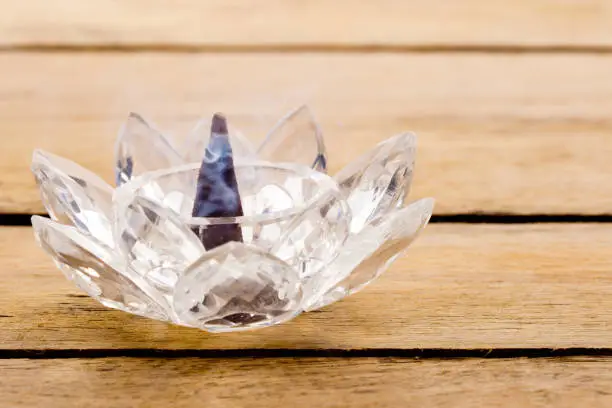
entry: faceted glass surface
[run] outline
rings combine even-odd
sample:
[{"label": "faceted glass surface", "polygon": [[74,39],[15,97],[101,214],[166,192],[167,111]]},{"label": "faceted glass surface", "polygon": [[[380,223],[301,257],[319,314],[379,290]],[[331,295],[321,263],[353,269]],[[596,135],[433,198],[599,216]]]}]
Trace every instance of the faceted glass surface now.
[{"label": "faceted glass surface", "polygon": [[433,199],[420,200],[401,210],[412,179],[416,138],[407,133],[387,140],[343,169],[333,179],[326,175],[327,158],[319,127],[307,107],[300,107],[279,122],[256,152],[250,142],[228,126],[224,116],[216,113],[212,119],[199,122],[179,154],[165,137],[136,114],[130,115],[117,140],[115,163],[118,189],[114,189],[98,177],[70,161],[37,150],[31,164],[46,207],[54,221],[33,217],[36,239],[70,280],[104,305],[136,314],[217,332],[256,328],[285,322],[303,311],[319,308],[355,292],[372,282],[399,256],[425,226],[431,216]]},{"label": "faceted glass surface", "polygon": [[[211,136],[211,129],[212,121],[208,117],[199,121],[195,128],[189,134],[184,144],[183,151],[183,156],[186,163],[198,163],[202,161]],[[228,124],[228,131],[229,139],[234,156],[242,158],[254,158],[256,155],[256,150],[252,143],[241,133]]]},{"label": "faceted glass surface", "polygon": [[98,176],[70,161],[41,150],[36,150],[33,155],[33,159],[31,167],[40,191],[43,203],[52,218],[62,224],[73,225],[81,232],[95,237],[109,247],[113,246],[111,221],[112,211],[112,199],[113,189]]},{"label": "faceted glass surface", "polygon": [[336,190],[331,192],[293,219],[276,245],[271,249],[271,253],[293,266],[298,272],[301,278],[309,278],[315,275],[337,256],[349,234],[350,211],[342,196]]},{"label": "faceted glass surface", "polygon": [[162,207],[165,207],[179,215],[184,215],[189,213],[193,207],[195,197],[197,178],[197,166],[193,165],[184,165],[174,168],[161,170],[148,173],[133,180],[116,189],[113,200],[116,208],[120,210],[126,207],[137,197],[142,197]]},{"label": "faceted glass surface", "polygon": [[[240,230],[243,242],[269,251],[275,246],[279,247],[285,236],[295,242],[300,237],[313,241],[316,237],[321,247],[321,238],[327,237],[332,248],[336,248],[346,237],[345,225],[350,219],[350,214],[341,194],[332,179],[325,175],[303,166],[262,162],[245,162],[236,165],[235,170],[244,216],[238,217],[206,218],[192,217],[192,212],[199,167],[198,165],[188,165],[177,168],[151,173],[120,188],[116,193],[115,198],[118,214],[122,214],[135,198],[140,197],[176,213],[181,221],[199,234],[204,234],[207,228],[220,225],[235,226]],[[314,241],[312,245],[300,248],[298,252],[305,256],[308,248],[314,248]],[[289,253],[279,248],[278,252],[286,260]],[[332,228],[331,223],[338,221],[338,226]],[[322,255],[323,261],[330,258]],[[290,236],[288,231],[294,231]]]},{"label": "faceted glass surface", "polygon": [[172,293],[177,280],[188,266],[203,255],[205,250],[201,242],[191,229],[181,222],[177,215],[166,209],[142,197],[138,197],[126,207],[116,212],[116,241],[123,258],[128,266],[142,276],[152,285],[166,293]]},{"label": "faceted glass surface", "polygon": [[301,311],[302,291],[298,275],[290,266],[260,249],[235,242],[230,242],[208,252],[199,260],[192,265],[178,281],[174,297],[174,310],[182,323],[209,331],[216,332],[263,327],[284,322],[294,317]]},{"label": "faceted glass surface", "polygon": [[57,265],[68,278],[89,295],[108,307],[159,320],[169,320],[162,300],[156,299],[154,293],[147,284],[135,276],[129,276],[121,272],[121,265],[115,260],[111,251],[94,239],[84,236],[71,227],[59,224],[45,218],[34,216],[32,220],[36,238],[40,246],[51,255]]},{"label": "faceted glass surface", "polygon": [[288,162],[306,165],[320,172],[326,172],[327,166],[327,156],[320,128],[308,106],[302,106],[286,116],[273,128],[259,147],[257,153],[258,157],[262,160],[267,160],[273,162]]},{"label": "faceted glass surface", "polygon": [[402,206],[408,193],[412,179],[416,146],[416,136],[409,134],[401,134],[385,141],[347,166],[333,177],[347,197],[347,201],[352,211],[351,233],[358,233],[365,225],[391,210]]},{"label": "faceted glass surface", "polygon": [[118,186],[145,172],[168,168],[183,164],[184,160],[163,135],[139,115],[131,112],[128,118],[120,132],[115,147],[115,168],[116,182]]},{"label": "faceted glass surface", "polygon": [[[392,264],[413,241],[428,222],[432,214],[434,202],[432,199],[422,199],[401,210],[397,210],[389,214],[384,218],[367,226],[358,234],[351,236],[336,259],[317,280],[311,281],[308,292],[312,303],[306,306],[306,310],[312,310],[317,309],[358,291],[374,280]],[[326,293],[319,298],[321,292]]]}]

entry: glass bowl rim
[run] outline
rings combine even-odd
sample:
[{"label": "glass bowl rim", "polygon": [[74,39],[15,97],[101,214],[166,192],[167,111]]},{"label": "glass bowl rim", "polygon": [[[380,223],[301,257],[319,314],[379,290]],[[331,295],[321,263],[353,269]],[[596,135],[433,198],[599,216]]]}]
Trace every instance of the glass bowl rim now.
[{"label": "glass bowl rim", "polygon": [[[294,163],[281,163],[258,160],[249,160],[237,158],[234,164],[236,168],[245,167],[275,168],[296,174],[302,179],[307,178],[314,181],[319,187],[317,193],[307,200],[301,205],[286,209],[263,214],[246,215],[233,217],[197,217],[180,215],[167,206],[163,207],[174,214],[184,223],[191,226],[200,226],[234,224],[249,224],[277,222],[285,218],[289,219],[310,209],[326,203],[325,198],[335,195],[338,200],[343,200],[339,186],[333,178],[326,174],[315,170],[307,166]],[[116,189],[113,198],[114,205],[119,201],[118,196],[131,196],[130,204],[138,197],[147,198],[137,194],[138,190],[157,179],[178,173],[199,170],[201,163],[190,163],[163,169],[156,170],[144,173],[123,184]]]}]

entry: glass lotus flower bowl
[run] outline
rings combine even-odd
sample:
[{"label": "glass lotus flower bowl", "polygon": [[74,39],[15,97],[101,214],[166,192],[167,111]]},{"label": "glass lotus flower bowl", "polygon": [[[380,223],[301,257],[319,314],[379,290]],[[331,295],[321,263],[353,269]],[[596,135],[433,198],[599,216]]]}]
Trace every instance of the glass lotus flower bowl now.
[{"label": "glass lotus flower bowl", "polygon": [[302,312],[320,308],[356,292],[375,280],[405,249],[430,220],[434,200],[424,199],[405,205],[413,173],[416,138],[411,134],[400,134],[379,144],[332,177],[327,174],[327,158],[321,133],[308,108],[302,106],[282,119],[257,148],[232,128],[221,114],[200,122],[179,149],[137,114],[131,114],[117,138],[115,162],[116,189],[76,163],[39,150],[34,153],[32,167],[45,206],[52,219],[34,216],[32,222],[39,245],[50,254],[60,270],[83,291],[106,306],[142,316],[214,332],[232,331],[268,326],[288,321]]}]

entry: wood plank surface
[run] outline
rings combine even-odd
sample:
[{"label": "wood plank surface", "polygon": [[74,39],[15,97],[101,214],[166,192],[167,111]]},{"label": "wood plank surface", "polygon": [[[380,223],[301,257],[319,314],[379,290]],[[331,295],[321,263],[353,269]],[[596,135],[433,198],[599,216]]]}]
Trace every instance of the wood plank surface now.
[{"label": "wood plank surface", "polygon": [[343,46],[364,45],[502,45],[523,46],[612,45],[612,4],[605,0],[502,0],[422,1],[386,0],[371,2],[356,0],[327,1],[317,0],[306,3],[297,0],[259,2],[252,0],[213,1],[185,0],[170,2],[163,0],[132,0],[128,1],[94,0],[85,2],[78,0],[52,1],[4,1],[0,21],[0,44],[5,46],[20,45],[144,45],[159,44],[196,46],[235,45],[257,46],[274,45],[298,46],[303,45]]},{"label": "wood plank surface", "polygon": [[401,131],[412,130],[421,135],[413,197],[436,196],[438,214],[485,212],[528,214],[610,214],[612,210],[612,117],[612,56],[600,55],[417,55],[229,54],[220,55],[198,54],[29,54],[15,53],[0,55],[0,116],[3,146],[0,155],[0,213],[28,213],[44,211],[28,170],[32,149],[40,147],[75,160],[110,179],[114,136],[130,110],[141,112],[175,134],[185,134],[198,117],[219,110],[226,112],[251,138],[259,140],[280,115],[303,102],[310,103],[321,120],[330,153],[331,169],[336,170],[381,140]]},{"label": "wood plank surface", "polygon": [[[28,167],[33,149],[39,147],[72,159],[112,180],[112,143],[129,110],[140,112],[180,140],[200,116],[220,111],[257,142],[282,114],[303,103],[311,104],[326,134],[332,174],[381,140],[408,129],[419,134],[418,162],[412,197],[437,197],[436,214],[557,215],[612,215],[612,2],[604,0],[463,0],[308,1],[90,0],[0,1],[0,223],[13,220],[9,215],[44,212]],[[374,284],[351,298],[267,330],[215,335],[133,316],[103,307],[73,288],[35,243],[31,228],[0,226],[0,406],[121,407],[386,407],[612,407],[612,224],[444,224],[430,225],[411,250]],[[583,353],[582,357],[542,358]],[[485,355],[490,358],[447,358]]]},{"label": "wood plank surface", "polygon": [[33,242],[30,228],[0,228],[0,280],[0,344],[2,349],[111,349],[134,348],[183,349],[374,349],[385,348],[408,349],[568,348],[573,347],[612,348],[612,269],[610,259],[612,251],[612,228],[606,224],[492,225],[435,224],[428,227],[406,256],[397,261],[377,282],[362,292],[318,312],[304,314],[288,324],[257,331],[215,335],[140,318],[103,308],[93,301],[78,294]]},{"label": "wood plank surface", "polygon": [[505,407],[608,408],[612,403],[612,394],[609,385],[612,381],[612,361],[608,358],[455,360],[349,359],[197,359],[104,358],[98,359],[24,360],[0,360],[0,371],[7,374],[0,383],[0,392],[7,407],[44,406],[79,407],[250,407],[311,406],[322,407],[428,407],[432,408]]}]

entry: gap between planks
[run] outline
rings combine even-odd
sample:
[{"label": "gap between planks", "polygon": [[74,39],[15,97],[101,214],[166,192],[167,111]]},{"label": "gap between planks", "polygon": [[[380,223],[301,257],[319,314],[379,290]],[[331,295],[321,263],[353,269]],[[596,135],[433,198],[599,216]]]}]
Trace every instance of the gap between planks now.
[{"label": "gap between planks", "polygon": [[462,359],[499,359],[520,358],[541,359],[573,357],[612,357],[612,348],[566,348],[562,349],[544,348],[506,348],[484,349],[437,349],[433,348],[403,349],[378,348],[372,349],[219,349],[149,349],[143,348],[129,349],[0,349],[0,359],[79,359],[86,358],[90,359],[109,358],[222,358],[226,359],[247,358],[269,359],[286,358],[381,358],[449,360]]},{"label": "gap between planks", "polygon": [[111,53],[115,54],[128,53],[204,54],[303,54],[307,53],[330,54],[503,54],[574,54],[582,55],[599,54],[612,54],[612,46],[602,45],[534,45],[510,44],[506,45],[484,44],[480,45],[456,44],[408,45],[380,44],[362,44],[356,45],[334,44],[260,44],[256,45],[242,44],[225,45],[171,44],[92,44],[82,45],[60,44],[34,44],[0,45],[0,53]]},{"label": "gap between planks", "polygon": [[[575,223],[585,224],[586,223],[612,223],[612,214],[601,214],[597,215],[583,214],[531,214],[527,215],[515,214],[477,213],[471,214],[438,214],[433,216],[430,220],[430,224],[506,224],[514,224]],[[31,214],[10,214],[0,214],[0,227],[5,226],[18,226],[27,227],[31,226],[31,220],[32,216],[48,217],[47,213]]]}]

